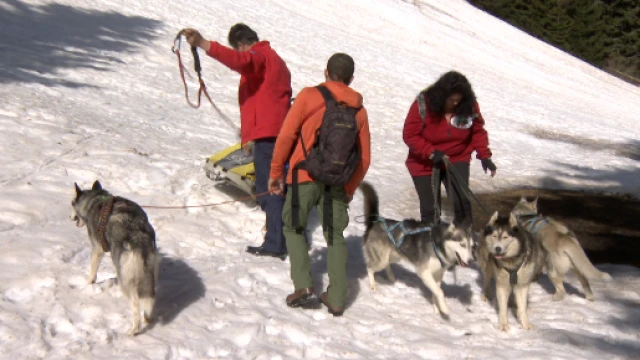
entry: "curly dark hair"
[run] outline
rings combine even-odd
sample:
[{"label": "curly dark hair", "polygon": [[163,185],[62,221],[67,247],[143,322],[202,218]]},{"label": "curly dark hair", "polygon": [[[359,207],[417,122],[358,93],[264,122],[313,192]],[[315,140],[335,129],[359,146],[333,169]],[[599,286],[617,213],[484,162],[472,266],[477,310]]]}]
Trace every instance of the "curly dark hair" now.
[{"label": "curly dark hair", "polygon": [[473,115],[473,109],[476,101],[476,97],[473,91],[470,83],[465,76],[458,72],[454,71],[450,71],[442,75],[438,80],[423,91],[428,109],[432,113],[438,115],[444,115],[446,101],[449,96],[455,93],[459,93],[463,96],[461,102],[456,106],[455,115],[466,119]]}]

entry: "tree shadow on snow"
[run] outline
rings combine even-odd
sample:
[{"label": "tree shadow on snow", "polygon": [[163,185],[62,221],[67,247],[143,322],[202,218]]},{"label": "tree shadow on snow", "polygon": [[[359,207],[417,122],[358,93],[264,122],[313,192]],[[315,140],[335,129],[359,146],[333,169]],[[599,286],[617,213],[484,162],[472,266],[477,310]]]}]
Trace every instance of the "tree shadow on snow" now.
[{"label": "tree shadow on snow", "polygon": [[159,276],[156,297],[153,313],[156,321],[164,325],[170,323],[186,308],[205,296],[206,290],[204,283],[198,274],[194,269],[181,259],[173,258],[161,255],[159,270]]},{"label": "tree shadow on snow", "polygon": [[82,9],[77,7],[54,3],[34,5],[18,0],[4,0],[0,10],[0,84],[13,82],[38,83],[48,86],[83,87],[89,84],[66,79],[59,74],[65,70],[90,69],[101,71],[109,71],[110,63],[123,63],[116,53],[131,52],[138,50],[157,35],[156,31],[161,25],[160,21],[137,16],[128,16],[115,12]]}]

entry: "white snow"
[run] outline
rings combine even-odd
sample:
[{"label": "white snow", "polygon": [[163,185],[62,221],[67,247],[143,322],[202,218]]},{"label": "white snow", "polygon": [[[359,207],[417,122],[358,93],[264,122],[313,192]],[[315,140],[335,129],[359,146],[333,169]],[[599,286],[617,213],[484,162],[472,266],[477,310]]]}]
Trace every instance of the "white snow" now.
[{"label": "white snow", "polygon": [[[265,215],[248,202],[182,210],[147,209],[162,255],[157,309],[164,319],[149,331],[134,338],[125,335],[131,319],[128,303],[116,285],[114,270],[108,255],[103,260],[96,285],[86,285],[91,250],[84,229],[77,229],[69,218],[74,181],[86,189],[98,178],[106,189],[144,205],[173,206],[219,203],[239,197],[239,192],[215,186],[202,172],[203,159],[237,141],[237,128],[231,127],[205,103],[200,110],[190,109],[184,101],[176,60],[170,49],[176,32],[186,26],[198,28],[208,37],[225,43],[228,28],[239,20],[250,25],[280,53],[292,71],[294,93],[321,82],[327,58],[336,51],[351,53],[357,63],[353,87],[362,93],[371,118],[373,161],[367,177],[379,190],[383,215],[394,218],[418,216],[418,202],[404,163],[407,150],[400,137],[404,118],[416,93],[452,68],[467,75],[475,89],[486,123],[499,174],[493,180],[482,173],[478,160],[472,164],[472,190],[479,192],[522,187],[562,188],[627,193],[639,197],[640,90],[527,35],[460,0],[264,0],[174,1],[142,0],[2,0],[0,10],[0,359],[303,359],[631,359],[640,357],[640,269],[629,266],[599,265],[614,277],[614,283],[593,283],[596,302],[585,301],[576,277],[568,277],[568,296],[560,303],[551,302],[551,285],[545,276],[531,288],[529,314],[536,330],[522,331],[510,313],[511,332],[499,332],[495,306],[481,301],[477,266],[446,273],[443,287],[453,314],[448,322],[434,314],[429,292],[409,266],[393,266],[399,281],[390,285],[380,273],[378,293],[370,292],[360,246],[364,226],[356,221],[363,208],[359,192],[351,205],[351,222],[346,232],[349,250],[349,307],[342,318],[334,318],[324,310],[289,309],[283,299],[292,290],[288,261],[245,255],[244,247],[259,243]],[[210,94],[223,112],[232,119],[238,119],[236,91],[239,77],[201,52],[203,71]],[[318,293],[327,285],[325,244],[318,223],[311,225],[313,270]],[[191,93],[194,97],[197,83],[190,79]]]}]

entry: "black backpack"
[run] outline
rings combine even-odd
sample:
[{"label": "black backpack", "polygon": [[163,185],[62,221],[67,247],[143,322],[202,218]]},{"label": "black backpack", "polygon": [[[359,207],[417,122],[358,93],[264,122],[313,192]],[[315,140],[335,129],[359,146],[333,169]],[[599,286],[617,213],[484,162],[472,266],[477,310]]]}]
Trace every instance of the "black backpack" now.
[{"label": "black backpack", "polygon": [[308,151],[301,136],[300,138],[305,157],[304,161],[300,163],[295,167],[305,169],[314,180],[329,186],[345,186],[354,174],[360,158],[358,143],[358,131],[356,115],[360,108],[352,108],[336,101],[328,89],[324,86],[317,86],[325,101],[325,110],[321,125],[316,134],[315,144]]},{"label": "black backpack", "polygon": [[299,205],[298,194],[298,169],[305,169],[313,180],[325,184],[325,205],[324,228],[328,229],[332,226],[330,212],[331,207],[330,186],[343,186],[347,184],[354,174],[360,159],[360,152],[358,142],[358,131],[356,115],[361,108],[353,108],[337,102],[328,89],[321,85],[316,87],[321,93],[325,101],[325,110],[320,128],[317,130],[315,142],[308,152],[301,135],[300,139],[305,159],[294,166],[292,176],[292,204],[293,226],[298,231],[304,230],[299,227],[298,214]]}]

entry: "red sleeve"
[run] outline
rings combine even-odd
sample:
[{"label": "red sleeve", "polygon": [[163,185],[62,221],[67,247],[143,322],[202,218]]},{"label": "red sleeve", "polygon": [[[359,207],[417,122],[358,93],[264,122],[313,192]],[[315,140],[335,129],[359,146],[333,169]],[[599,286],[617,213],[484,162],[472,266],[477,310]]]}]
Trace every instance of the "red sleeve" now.
[{"label": "red sleeve", "polygon": [[424,129],[421,118],[419,113],[417,101],[414,101],[410,108],[410,109],[405,120],[403,131],[403,139],[405,143],[409,148],[410,152],[424,159],[428,159],[434,150],[433,145],[425,139],[425,138],[422,134]]},{"label": "red sleeve", "polygon": [[473,151],[474,149],[477,153],[476,157],[479,159],[485,159],[490,158],[492,154],[489,148],[489,143],[488,134],[484,127],[485,122],[479,109],[479,105],[476,103],[474,106],[474,111],[478,116],[473,121],[472,130],[472,135],[471,146]]},{"label": "red sleeve", "polygon": [[250,74],[262,72],[264,70],[265,58],[261,53],[252,50],[240,52],[220,44],[215,41],[210,41],[210,48],[207,54],[231,69],[241,74]]}]

